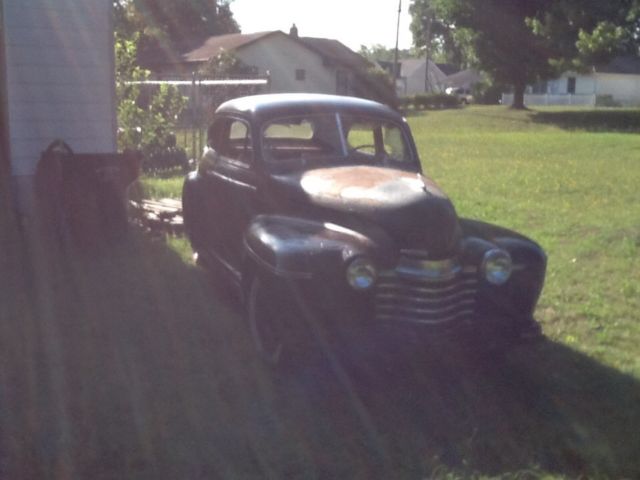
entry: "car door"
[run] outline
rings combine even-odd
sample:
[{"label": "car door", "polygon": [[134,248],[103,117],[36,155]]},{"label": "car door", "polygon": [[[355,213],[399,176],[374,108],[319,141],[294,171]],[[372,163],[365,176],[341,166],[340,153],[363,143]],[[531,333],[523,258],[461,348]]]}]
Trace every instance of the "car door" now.
[{"label": "car door", "polygon": [[214,247],[214,253],[218,261],[237,274],[240,270],[240,266],[244,232],[256,208],[257,175],[254,166],[253,148],[250,124],[242,118],[231,116],[219,116],[208,131],[208,142],[214,153],[209,154],[212,160],[205,170],[204,175],[208,184],[207,190],[211,193],[207,201],[212,225],[210,231],[212,235],[211,243]]}]

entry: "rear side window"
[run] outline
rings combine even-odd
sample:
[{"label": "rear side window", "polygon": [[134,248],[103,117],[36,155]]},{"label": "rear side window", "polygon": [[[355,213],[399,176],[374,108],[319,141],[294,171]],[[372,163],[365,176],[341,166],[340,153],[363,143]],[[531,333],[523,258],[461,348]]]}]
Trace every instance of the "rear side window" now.
[{"label": "rear side window", "polygon": [[277,161],[297,158],[322,157],[342,155],[342,142],[336,116],[335,114],[313,114],[306,116],[296,116],[277,119],[267,124],[262,133],[262,142],[266,161]]},{"label": "rear side window", "polygon": [[212,148],[220,155],[226,159],[235,161],[247,166],[251,165],[253,158],[253,152],[249,125],[243,120],[232,118],[219,118],[214,121],[208,132],[208,144]]}]

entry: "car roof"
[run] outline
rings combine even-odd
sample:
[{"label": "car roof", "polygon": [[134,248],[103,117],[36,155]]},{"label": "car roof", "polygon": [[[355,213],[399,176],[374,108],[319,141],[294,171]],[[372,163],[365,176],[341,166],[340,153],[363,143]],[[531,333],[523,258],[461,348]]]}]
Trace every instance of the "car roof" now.
[{"label": "car roof", "polygon": [[402,116],[388,106],[369,100],[353,97],[322,94],[296,93],[289,93],[285,94],[266,94],[242,97],[230,100],[219,106],[215,113],[238,113],[261,119],[272,118],[284,115],[332,112],[355,113],[376,116],[382,116],[397,122],[402,121]]}]

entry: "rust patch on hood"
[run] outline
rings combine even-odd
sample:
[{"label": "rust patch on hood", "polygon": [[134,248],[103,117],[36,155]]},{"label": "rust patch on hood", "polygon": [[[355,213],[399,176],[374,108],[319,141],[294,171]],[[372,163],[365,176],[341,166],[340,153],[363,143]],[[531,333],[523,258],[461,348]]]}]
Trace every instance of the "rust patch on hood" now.
[{"label": "rust patch on hood", "polygon": [[425,195],[434,197],[447,198],[441,189],[431,180],[420,174],[385,168],[365,166],[344,167],[320,169],[309,171],[302,175],[300,183],[306,193],[317,198],[330,198],[334,200],[349,201],[357,201],[361,203],[370,203],[391,202]]}]

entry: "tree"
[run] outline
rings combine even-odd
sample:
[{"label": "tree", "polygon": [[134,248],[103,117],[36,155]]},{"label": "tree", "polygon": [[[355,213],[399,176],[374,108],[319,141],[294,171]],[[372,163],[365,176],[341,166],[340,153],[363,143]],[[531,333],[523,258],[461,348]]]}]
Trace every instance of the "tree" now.
[{"label": "tree", "polygon": [[252,75],[256,73],[255,68],[247,65],[240,60],[233,52],[222,50],[216,55],[212,57],[200,68],[199,72],[202,76],[209,77],[222,77],[246,75]]},{"label": "tree", "polygon": [[512,85],[514,92],[513,108],[524,108],[524,91],[527,84],[554,77],[570,65],[576,68],[583,67],[596,60],[603,61],[621,51],[628,50],[637,41],[638,27],[638,0],[612,0],[605,2],[596,0],[413,0],[412,11],[414,25],[421,21],[427,11],[437,20],[437,24],[445,26],[457,46],[466,54],[467,58],[491,76],[494,81]]},{"label": "tree", "polygon": [[430,57],[436,59],[442,63],[447,63],[455,66],[461,70],[467,67],[469,55],[464,51],[464,43],[455,41],[455,29],[448,25],[443,18],[437,16],[430,3],[424,2],[413,2],[410,6],[410,12],[412,17],[412,21],[410,27],[412,33],[414,46],[417,49],[424,51],[429,45],[430,53]]},{"label": "tree", "polygon": [[230,6],[232,0],[115,0],[115,17],[116,31],[125,38],[131,38],[137,33],[137,46],[139,62],[146,66],[161,62],[174,61],[182,53],[197,46],[210,36],[239,32],[239,27],[233,16]]},{"label": "tree", "polygon": [[[371,62],[377,62],[381,61],[386,62],[393,62],[395,57],[395,49],[386,47],[380,44],[375,44],[371,46],[361,45],[358,53]],[[399,49],[399,59],[404,59],[413,58],[411,51],[407,49]]]},{"label": "tree", "polygon": [[640,29],[640,0],[612,0],[605,2],[594,0],[566,0],[561,2],[553,2],[550,7],[544,14],[528,20],[529,25],[536,35],[545,39],[552,51],[551,63],[562,69],[574,68],[579,70],[609,61],[615,54],[637,54]]}]

